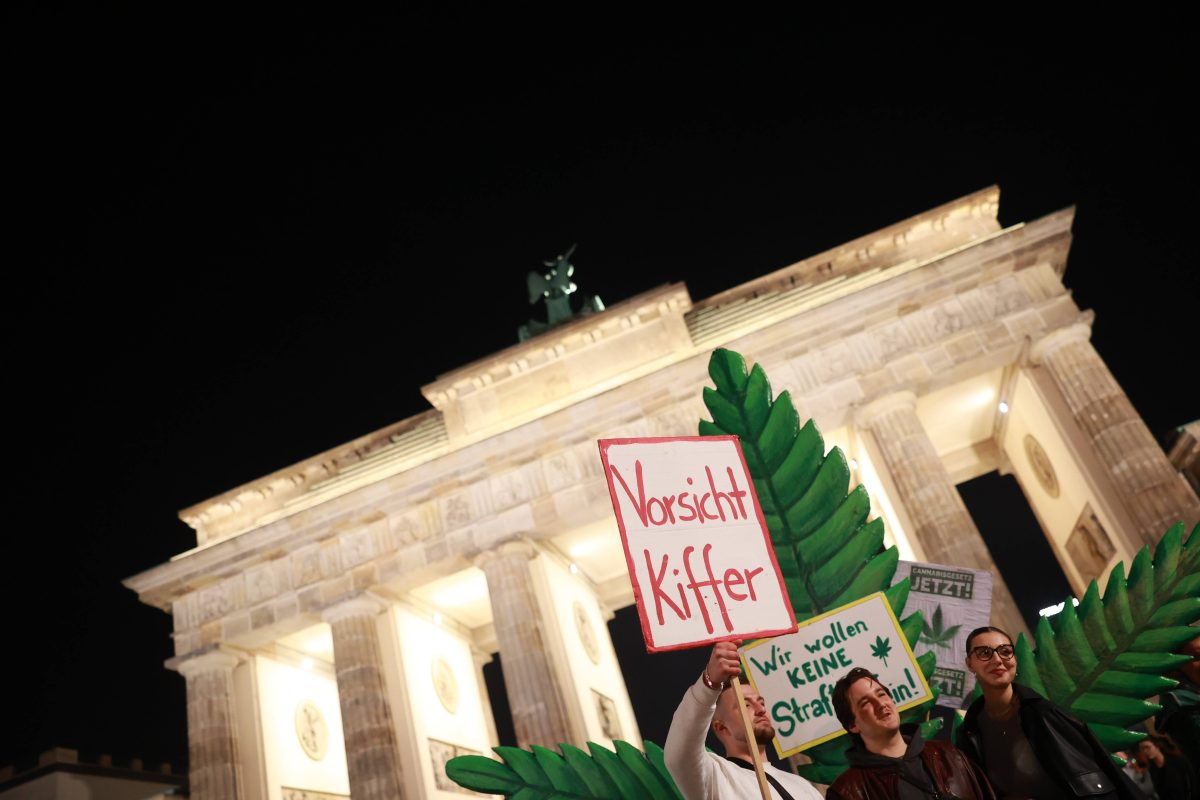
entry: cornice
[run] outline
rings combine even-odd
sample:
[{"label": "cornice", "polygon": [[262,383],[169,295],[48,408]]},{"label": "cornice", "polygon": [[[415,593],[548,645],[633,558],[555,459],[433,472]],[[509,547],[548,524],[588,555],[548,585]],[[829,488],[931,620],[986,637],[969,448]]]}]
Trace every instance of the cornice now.
[{"label": "cornice", "polygon": [[348,474],[383,457],[390,457],[392,461],[404,459],[409,469],[445,451],[446,436],[440,413],[430,410],[385,427],[197,504],[181,510],[177,516],[197,532],[198,547],[263,524],[269,512],[282,508],[287,502],[339,474]]},{"label": "cornice", "polygon": [[923,260],[936,253],[951,250],[980,237],[1001,231],[998,219],[1000,188],[994,185],[906,219],[717,294],[695,304],[696,311],[760,296],[765,293],[787,292],[797,288],[813,286],[838,277],[848,277],[871,269],[886,267],[907,260]]}]

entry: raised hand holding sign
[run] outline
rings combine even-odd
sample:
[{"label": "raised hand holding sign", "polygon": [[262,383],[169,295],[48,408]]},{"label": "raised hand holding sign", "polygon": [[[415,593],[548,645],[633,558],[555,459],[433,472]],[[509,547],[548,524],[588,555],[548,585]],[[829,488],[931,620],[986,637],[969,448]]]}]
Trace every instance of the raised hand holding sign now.
[{"label": "raised hand holding sign", "polygon": [[[600,440],[599,447],[624,548],[647,649],[653,652],[715,643],[702,679],[710,691],[721,685],[732,686],[749,759],[753,761],[760,794],[765,799],[770,796],[754,725],[743,698],[737,648],[741,639],[771,636],[797,630],[791,606],[737,436]],[[719,736],[730,732],[719,717],[713,724]],[[693,777],[695,770],[684,766],[683,772]]]}]

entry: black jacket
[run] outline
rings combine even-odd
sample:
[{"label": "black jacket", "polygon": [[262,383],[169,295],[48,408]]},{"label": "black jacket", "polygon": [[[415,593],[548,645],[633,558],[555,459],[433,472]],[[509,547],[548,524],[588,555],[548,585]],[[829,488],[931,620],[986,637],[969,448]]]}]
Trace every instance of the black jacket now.
[{"label": "black jacket", "polygon": [[[1014,683],[1013,688],[1020,699],[1019,715],[1021,728],[1043,768],[1068,796],[1095,798],[1095,800],[1137,800],[1140,795],[1087,726],[1083,722],[1029,688]],[[978,720],[985,702],[981,696],[971,705],[957,735],[957,746],[987,773],[988,767],[984,760]]]}]

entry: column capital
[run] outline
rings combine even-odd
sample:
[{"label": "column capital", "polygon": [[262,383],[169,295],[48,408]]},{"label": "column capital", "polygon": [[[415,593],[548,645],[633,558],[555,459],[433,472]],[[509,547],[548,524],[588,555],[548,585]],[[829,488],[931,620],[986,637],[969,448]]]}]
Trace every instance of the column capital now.
[{"label": "column capital", "polygon": [[494,660],[492,653],[485,652],[474,644],[470,643],[470,655],[475,666],[478,670],[485,665],[490,663]]},{"label": "column capital", "polygon": [[529,540],[523,538],[509,541],[491,549],[480,553],[472,559],[472,564],[482,569],[498,558],[514,556],[523,556],[528,560],[534,560],[540,553],[539,549]]},{"label": "column capital", "polygon": [[168,666],[178,672],[186,679],[203,672],[219,671],[230,673],[242,660],[231,653],[215,649],[179,660],[174,663],[168,662]]},{"label": "column capital", "polygon": [[1028,357],[1030,362],[1036,365],[1042,363],[1045,356],[1068,344],[1080,341],[1089,341],[1092,333],[1091,324],[1092,320],[1090,315],[1087,319],[1053,331],[1047,334],[1033,344],[1029,351]]},{"label": "column capital", "polygon": [[860,427],[871,428],[885,414],[898,409],[903,409],[915,412],[916,403],[917,399],[915,393],[909,390],[901,390],[880,397],[858,408],[854,414],[854,423]]},{"label": "column capital", "polygon": [[330,625],[352,616],[366,616],[373,617],[385,612],[387,604],[370,594],[361,594],[337,603],[322,610],[321,615],[322,620]]}]

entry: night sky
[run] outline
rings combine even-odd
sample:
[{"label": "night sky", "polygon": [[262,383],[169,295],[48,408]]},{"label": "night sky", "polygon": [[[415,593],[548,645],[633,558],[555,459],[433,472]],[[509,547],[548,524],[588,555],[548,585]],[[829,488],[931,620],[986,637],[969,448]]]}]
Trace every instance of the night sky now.
[{"label": "night sky", "polygon": [[[577,284],[610,304],[670,281],[685,281],[697,300],[991,184],[1001,185],[1001,223],[1012,224],[1076,205],[1075,239],[1065,279],[1080,307],[1097,311],[1093,341],[1158,438],[1200,415],[1195,384],[1197,161],[1194,127],[1183,124],[1195,97],[1190,20],[1125,11],[1119,19],[994,5],[968,20],[960,9],[795,18],[674,17],[598,6],[520,16],[510,6],[485,14],[463,8],[369,19],[127,5],[106,9],[39,3],[9,9],[5,27],[8,229],[3,322],[8,377],[4,547],[5,676],[0,764],[28,765],[52,745],[182,766],[187,761],[183,680],[161,666],[171,654],[168,615],[142,605],[119,581],[195,545],[177,510],[427,408],[418,388],[440,374],[509,345],[528,316],[524,274],[576,242]],[[640,679],[635,691],[643,733],[661,742],[669,713],[637,699],[657,687],[671,705],[705,659],[697,652],[678,688]],[[1012,488],[969,502],[977,520],[1006,531]]]}]

